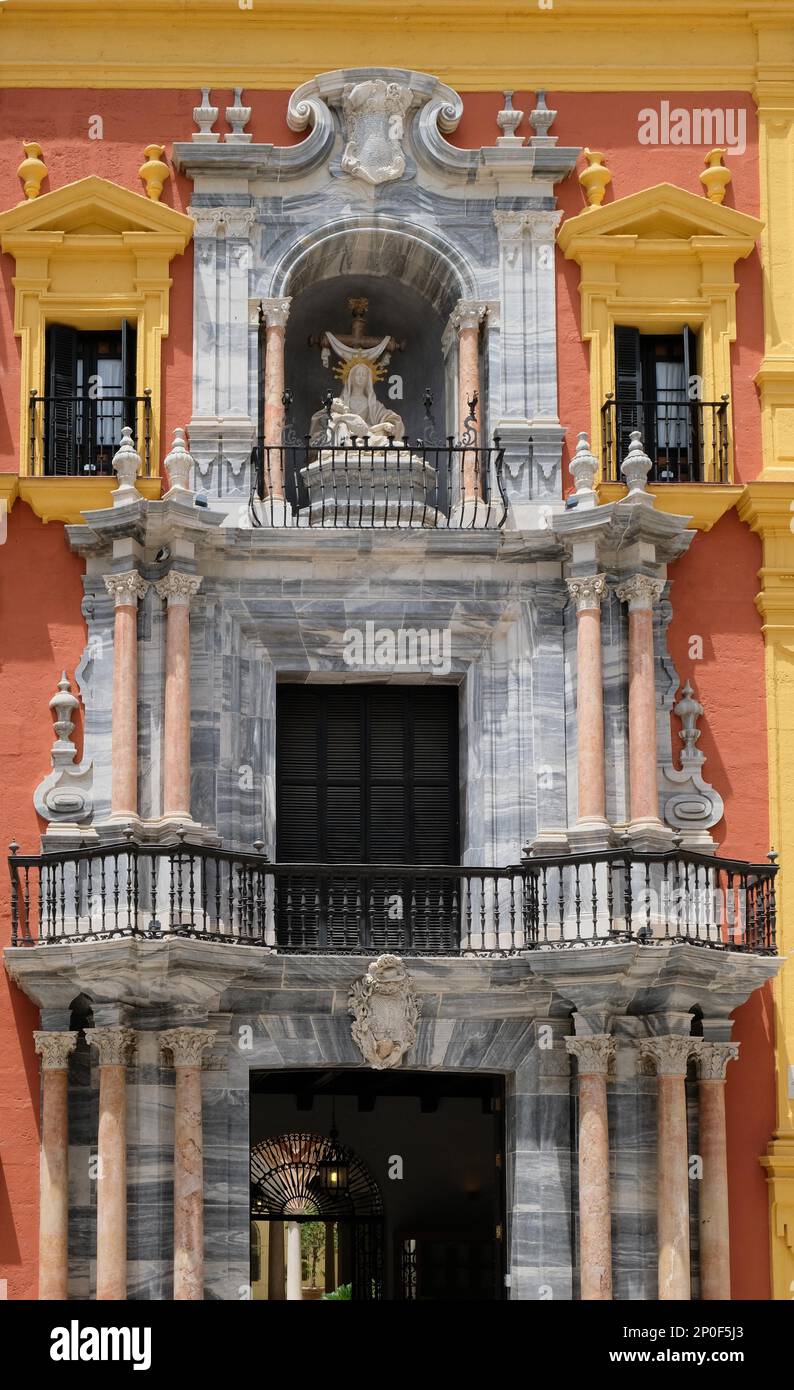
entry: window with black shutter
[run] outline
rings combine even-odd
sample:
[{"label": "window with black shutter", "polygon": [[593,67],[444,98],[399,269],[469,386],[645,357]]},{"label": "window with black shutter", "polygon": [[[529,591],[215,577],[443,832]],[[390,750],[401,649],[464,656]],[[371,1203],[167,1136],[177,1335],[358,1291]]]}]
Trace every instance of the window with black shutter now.
[{"label": "window with black shutter", "polygon": [[[277,857],[280,863],[328,865],[339,863],[370,865],[455,865],[459,856],[458,723],[457,690],[453,687],[346,686],[328,687],[280,685],[277,696]],[[368,946],[406,946],[409,932],[428,941],[454,929],[451,882],[417,876],[385,878],[373,871],[358,876],[333,876],[321,884],[319,874],[296,875],[280,900],[282,944],[310,947],[328,945],[353,949],[365,927]]]},{"label": "window with black shutter", "polygon": [[698,391],[691,385],[698,372],[698,342],[695,334],[689,326],[674,334],[644,334],[629,326],[615,326],[615,406],[616,420],[614,438],[617,448],[615,463],[617,469],[629,450],[631,431],[640,430],[645,451],[653,461],[652,482],[697,481],[701,475],[703,443],[703,405]]},{"label": "window with black shutter", "polygon": [[136,373],[136,329],[125,321],[119,329],[98,332],[79,330],[67,325],[52,324],[47,328],[45,355],[44,473],[48,475],[76,476],[112,474],[111,461],[120,441],[123,425],[129,424],[137,436]]}]

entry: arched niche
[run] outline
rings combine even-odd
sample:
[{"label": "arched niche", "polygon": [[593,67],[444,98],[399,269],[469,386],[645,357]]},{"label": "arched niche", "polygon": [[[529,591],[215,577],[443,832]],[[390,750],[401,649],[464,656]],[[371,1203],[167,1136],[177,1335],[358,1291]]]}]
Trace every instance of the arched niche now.
[{"label": "arched niche", "polygon": [[351,334],[352,312],[348,302],[352,299],[368,300],[366,335],[378,339],[390,335],[406,347],[393,353],[375,392],[380,400],[402,416],[410,440],[424,433],[426,422],[423,398],[428,387],[433,396],[432,417],[440,440],[447,431],[445,368],[442,344],[444,323],[437,309],[415,288],[389,275],[341,274],[309,285],[293,295],[285,346],[285,384],[293,396],[292,422],[300,438],[308,431],[311,414],[318,410],[327,391],[337,394],[342,384],[333,370],[336,360],[333,355],[325,367],[319,347],[311,342],[328,330],[339,336]]}]

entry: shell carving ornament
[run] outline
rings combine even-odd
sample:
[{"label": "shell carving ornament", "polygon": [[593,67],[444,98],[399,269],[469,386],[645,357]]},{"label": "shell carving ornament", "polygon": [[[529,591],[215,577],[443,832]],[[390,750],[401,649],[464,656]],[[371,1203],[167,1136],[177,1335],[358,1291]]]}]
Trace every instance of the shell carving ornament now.
[{"label": "shell carving ornament", "polygon": [[413,982],[399,956],[385,954],[368,964],[366,975],[356,980],[350,990],[349,1011],[353,1017],[352,1036],[367,1063],[379,1070],[397,1066],[415,1043],[420,1006]]}]

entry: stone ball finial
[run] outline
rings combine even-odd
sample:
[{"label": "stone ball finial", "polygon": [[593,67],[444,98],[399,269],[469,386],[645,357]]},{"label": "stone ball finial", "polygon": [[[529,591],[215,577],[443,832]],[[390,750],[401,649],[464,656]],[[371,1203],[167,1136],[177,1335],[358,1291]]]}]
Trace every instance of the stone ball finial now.
[{"label": "stone ball finial", "polygon": [[612,180],[612,174],[603,162],[605,158],[604,153],[584,148],[583,153],[588,162],[587,167],[579,173],[578,179],[585,193],[589,207],[597,207],[603,202],[605,191]]},{"label": "stone ball finial", "polygon": [[724,148],[715,148],[705,155],[704,163],[707,167],[700,173],[699,178],[705,193],[709,200],[718,205],[723,203],[726,190],[732,180],[732,171],[722,164],[723,157],[728,151]]},{"label": "stone ball finial", "polygon": [[570,464],[570,471],[575,483],[577,497],[585,497],[594,496],[594,483],[595,475],[598,469],[598,463],[590,448],[587,432],[579,432],[575,454]]},{"label": "stone ball finial", "polygon": [[185,432],[182,428],[175,428],[171,450],[164,460],[164,467],[167,471],[169,482],[169,489],[166,496],[190,492],[190,475],[194,461],[188,450]]},{"label": "stone ball finial", "polygon": [[166,181],[171,177],[171,171],[163,159],[166,146],[156,143],[148,144],[144,151],[145,161],[139,169],[139,176],[144,184],[147,196],[154,201],[159,201]]},{"label": "stone ball finial", "polygon": [[130,426],[124,426],[119,447],[111,462],[119,480],[118,486],[113,495],[114,505],[140,497],[135,482],[141,468],[141,458],[135,449]]},{"label": "stone ball finial", "polygon": [[40,192],[41,185],[48,173],[48,169],[42,158],[42,149],[39,143],[35,141],[26,140],[22,142],[26,158],[22,161],[17,170],[17,174],[23,184],[23,188],[26,198],[30,200],[38,196]]},{"label": "stone ball finial", "polygon": [[637,500],[653,504],[653,498],[644,488],[653,465],[649,456],[644,452],[642,437],[639,430],[633,430],[630,435],[630,441],[628,453],[621,466],[621,473],[629,489],[626,501]]}]

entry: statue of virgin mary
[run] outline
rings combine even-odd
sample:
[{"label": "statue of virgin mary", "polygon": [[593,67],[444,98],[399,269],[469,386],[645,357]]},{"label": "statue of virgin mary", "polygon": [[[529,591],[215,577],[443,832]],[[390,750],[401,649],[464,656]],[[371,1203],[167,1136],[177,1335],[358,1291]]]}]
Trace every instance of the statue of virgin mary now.
[{"label": "statue of virgin mary", "polygon": [[[395,443],[403,441],[405,436],[404,422],[399,415],[382,404],[376,397],[374,387],[374,370],[366,360],[354,359],[346,372],[343,387],[338,399],[343,404],[345,414],[364,422],[369,431],[381,426],[394,427],[387,432]],[[312,416],[310,426],[310,437],[313,444],[337,442],[328,438],[329,417],[323,408]],[[357,432],[354,427],[351,432],[354,436]]]}]

